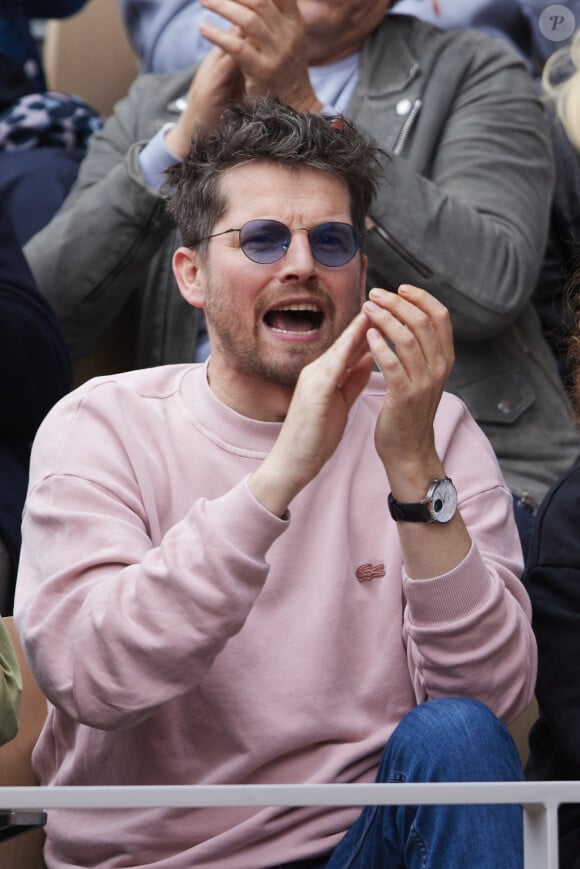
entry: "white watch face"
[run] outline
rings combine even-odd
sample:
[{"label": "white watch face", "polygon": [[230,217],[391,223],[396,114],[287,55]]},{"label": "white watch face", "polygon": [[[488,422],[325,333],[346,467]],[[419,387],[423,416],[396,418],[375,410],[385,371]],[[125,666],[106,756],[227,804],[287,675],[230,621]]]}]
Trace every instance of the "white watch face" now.
[{"label": "white watch face", "polygon": [[456,490],[451,480],[444,479],[437,482],[433,487],[428,494],[431,502],[431,510],[434,521],[441,523],[448,523],[453,517],[457,508],[457,495]]}]

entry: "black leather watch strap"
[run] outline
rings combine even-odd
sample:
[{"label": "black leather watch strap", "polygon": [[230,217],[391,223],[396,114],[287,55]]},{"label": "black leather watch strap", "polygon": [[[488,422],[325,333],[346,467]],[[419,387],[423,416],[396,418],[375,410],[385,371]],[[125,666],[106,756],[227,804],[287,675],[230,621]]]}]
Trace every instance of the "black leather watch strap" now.
[{"label": "black leather watch strap", "polygon": [[428,504],[424,503],[403,503],[396,501],[391,493],[388,494],[388,505],[391,516],[396,521],[401,521],[427,523],[431,522],[431,515]]},{"label": "black leather watch strap", "polygon": [[396,500],[390,492],[388,496],[388,507],[393,520],[398,521],[421,523],[434,523],[445,524],[453,518],[457,508],[457,493],[451,479],[447,477],[433,479],[427,493],[421,501],[410,503],[403,503]]}]

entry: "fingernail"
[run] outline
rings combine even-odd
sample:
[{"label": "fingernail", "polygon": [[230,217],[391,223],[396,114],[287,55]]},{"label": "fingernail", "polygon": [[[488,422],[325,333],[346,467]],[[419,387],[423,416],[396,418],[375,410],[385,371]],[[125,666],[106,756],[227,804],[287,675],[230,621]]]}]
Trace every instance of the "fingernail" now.
[{"label": "fingernail", "polygon": [[381,309],[378,305],[371,301],[367,300],[364,304],[364,309],[370,312],[377,312],[381,310]]}]

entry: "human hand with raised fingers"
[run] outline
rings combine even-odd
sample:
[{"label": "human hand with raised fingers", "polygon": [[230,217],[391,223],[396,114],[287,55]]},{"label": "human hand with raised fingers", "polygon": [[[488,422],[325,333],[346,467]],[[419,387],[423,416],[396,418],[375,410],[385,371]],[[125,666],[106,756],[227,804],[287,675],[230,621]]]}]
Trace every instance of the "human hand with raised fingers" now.
[{"label": "human hand with raised fingers", "polygon": [[200,31],[204,37],[224,51],[237,64],[243,76],[246,94],[253,96],[266,95],[274,96],[299,110],[320,111],[322,104],[315,95],[308,73],[308,58],[305,28],[296,0],[201,0],[203,7],[219,14],[235,26],[226,32],[208,22],[200,23]]},{"label": "human hand with raised fingers", "polygon": [[240,70],[235,61],[219,47],[214,47],[203,59],[191,83],[186,100],[186,106],[175,125],[165,134],[165,142],[170,151],[183,160],[189,152],[191,140],[196,132],[208,132],[215,128],[227,103],[242,96],[244,87],[243,78]]},{"label": "human hand with raised fingers", "polygon": [[362,313],[357,315],[335,342],[319,357],[304,368],[300,374],[279,436],[269,455],[250,478],[250,489],[258,500],[275,515],[283,516],[295,495],[316,476],[336,449],[343,435],[351,407],[366,385],[373,367],[373,359],[368,350],[365,334],[368,327],[368,318]]},{"label": "human hand with raised fingers", "polygon": [[[453,335],[448,311],[440,302],[424,290],[404,284],[396,294],[380,289],[372,289],[362,309],[372,324],[367,333],[369,348],[385,379],[386,397],[375,428],[375,447],[384,465],[393,497],[401,504],[417,504],[425,497],[431,484],[446,477],[446,471],[435,447],[434,420],[446,382],[454,363]],[[437,576],[452,569],[464,559],[471,547],[471,540],[459,510],[444,524],[401,521],[397,523],[406,571],[411,578],[419,579]]]},{"label": "human hand with raised fingers", "polygon": [[438,300],[424,290],[403,284],[397,294],[376,288],[371,291],[363,309],[371,324],[367,337],[370,350],[383,375],[387,390],[385,403],[377,422],[375,437],[375,445],[393,485],[397,478],[413,479],[412,469],[417,469],[419,473],[435,475],[441,471],[441,465],[435,451],[433,425],[436,412],[448,377],[454,362],[453,335],[448,311]]}]

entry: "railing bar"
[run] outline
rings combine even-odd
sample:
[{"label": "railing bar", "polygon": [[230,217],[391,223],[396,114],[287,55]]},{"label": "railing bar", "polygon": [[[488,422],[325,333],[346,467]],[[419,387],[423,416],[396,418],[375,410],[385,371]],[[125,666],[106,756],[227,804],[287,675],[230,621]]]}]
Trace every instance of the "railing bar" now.
[{"label": "railing bar", "polygon": [[0,787],[0,806],[24,808],[118,808],[230,806],[240,805],[281,806],[331,805],[350,806],[397,804],[507,804],[520,803],[526,806],[530,813],[539,812],[538,806],[580,801],[580,782],[490,782],[468,783],[443,783],[365,784],[224,785],[59,787]]},{"label": "railing bar", "polygon": [[559,857],[557,819],[558,803],[551,801],[539,811],[537,806],[524,808],[524,869],[558,869]]},{"label": "railing bar", "polygon": [[524,869],[558,869],[558,807],[563,803],[580,802],[580,782],[554,782],[480,782],[368,784],[227,785],[40,787],[0,787],[0,807],[11,809],[112,809],[237,806],[241,805],[264,806],[343,806],[433,804],[522,804],[524,812]]}]

